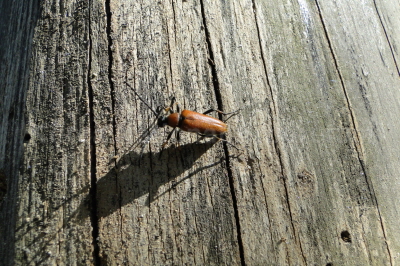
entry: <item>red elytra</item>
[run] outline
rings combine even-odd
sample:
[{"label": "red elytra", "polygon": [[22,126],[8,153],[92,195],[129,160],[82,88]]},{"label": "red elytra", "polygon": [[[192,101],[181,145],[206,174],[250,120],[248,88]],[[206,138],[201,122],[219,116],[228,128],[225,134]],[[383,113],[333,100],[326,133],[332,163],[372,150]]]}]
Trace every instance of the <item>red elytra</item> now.
[{"label": "red elytra", "polygon": [[188,110],[184,110],[180,113],[173,113],[166,117],[162,117],[159,121],[158,126],[161,127],[166,124],[172,127],[177,127],[184,131],[198,133],[203,134],[207,136],[216,135],[221,135],[227,132],[227,125],[219,119],[203,114]]}]

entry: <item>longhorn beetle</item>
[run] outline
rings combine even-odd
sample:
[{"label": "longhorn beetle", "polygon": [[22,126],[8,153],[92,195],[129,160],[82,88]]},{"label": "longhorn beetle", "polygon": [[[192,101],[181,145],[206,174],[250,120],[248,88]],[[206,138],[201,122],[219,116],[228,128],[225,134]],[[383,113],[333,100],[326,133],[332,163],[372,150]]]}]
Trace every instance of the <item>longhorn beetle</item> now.
[{"label": "longhorn beetle", "polygon": [[[162,147],[162,150],[168,142],[176,128],[180,129],[187,132],[194,132],[203,137],[215,137],[216,139],[224,141],[238,150],[241,150],[226,140],[221,138],[227,131],[227,124],[225,123],[228,119],[237,114],[240,109],[230,113],[225,113],[219,110],[211,109],[203,113],[187,110],[180,111],[178,103],[177,106],[177,112],[173,112],[173,106],[175,102],[175,97],[173,97],[169,106],[165,108],[158,106],[155,112],[144,100],[143,100],[133,87],[126,83],[131,88],[135,94],[153,113],[156,117],[158,127],[164,127],[166,124],[174,129],[169,133],[167,138]],[[216,118],[206,115],[212,112],[217,112],[224,115],[230,115],[224,122]],[[162,111],[167,112],[168,115],[162,115]],[[177,138],[179,142],[179,133],[178,131]]]}]

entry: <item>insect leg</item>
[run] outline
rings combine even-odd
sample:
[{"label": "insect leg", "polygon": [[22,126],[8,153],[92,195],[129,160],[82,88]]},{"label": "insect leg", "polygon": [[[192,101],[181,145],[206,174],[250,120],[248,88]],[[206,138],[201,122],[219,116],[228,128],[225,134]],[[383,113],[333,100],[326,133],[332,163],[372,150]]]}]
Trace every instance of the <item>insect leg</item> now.
[{"label": "insect leg", "polygon": [[197,139],[195,143],[198,143],[206,137],[208,137],[206,135],[199,133],[197,133],[198,136],[202,136],[201,137]]},{"label": "insect leg", "polygon": [[176,102],[176,98],[174,97],[172,97],[171,102],[168,108],[166,109],[168,109],[167,112],[168,110],[171,114],[174,113],[173,108],[174,103]]},{"label": "insect leg", "polygon": [[179,145],[180,139],[180,134],[181,130],[178,130],[176,133],[176,137],[178,145]]},{"label": "insect leg", "polygon": [[[176,112],[180,113],[179,106],[175,101],[176,99],[174,96],[171,100],[171,102],[169,106],[167,107],[162,107],[160,105],[157,109],[157,110],[161,110],[161,111],[163,110],[168,113],[169,112],[170,114],[174,113],[173,106],[175,103],[177,106],[178,111]],[[161,113],[160,111],[159,113]]]},{"label": "insect leg", "polygon": [[173,106],[176,105],[177,111],[177,113],[180,113],[180,107],[178,103],[177,101],[176,103],[176,99],[174,96],[171,101],[171,103],[169,107],[171,111],[172,114],[173,112]]},{"label": "insect leg", "polygon": [[165,142],[163,143],[162,148],[163,150],[164,148],[167,144],[172,135],[176,128],[177,127],[173,128],[173,130],[169,133]]},{"label": "insect leg", "polygon": [[177,127],[173,128],[173,130],[168,134],[167,139],[164,143],[163,142],[162,148],[160,152],[159,158],[161,158],[162,153],[164,149],[172,135],[176,128]]},{"label": "insect leg", "polygon": [[228,118],[223,121],[224,122],[225,122],[231,118],[232,116],[237,115],[237,113],[241,110],[239,109],[237,110],[229,113],[225,113],[219,110],[215,109],[211,109],[206,111],[202,114],[208,114],[212,112],[216,112],[221,114],[224,115],[231,115]]},{"label": "insect leg", "polygon": [[243,150],[237,147],[236,146],[225,139],[223,139],[217,136],[212,136],[218,140],[222,141],[230,145],[239,151],[244,152]]}]

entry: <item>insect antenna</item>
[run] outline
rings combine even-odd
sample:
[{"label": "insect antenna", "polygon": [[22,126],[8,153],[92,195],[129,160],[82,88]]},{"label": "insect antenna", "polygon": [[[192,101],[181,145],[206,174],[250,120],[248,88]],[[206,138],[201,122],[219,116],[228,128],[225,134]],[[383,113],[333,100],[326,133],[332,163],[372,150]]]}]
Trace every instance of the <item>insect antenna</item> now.
[{"label": "insect antenna", "polygon": [[151,110],[156,117],[158,117],[160,113],[160,110],[158,113],[152,109],[150,105],[144,100],[141,97],[133,87],[127,83],[126,84],[127,86],[131,88],[131,89],[140,100]]},{"label": "insect antenna", "polygon": [[164,109],[160,107],[159,107],[155,110],[144,100],[130,84],[126,83],[125,83],[135,94],[151,111],[155,116],[155,118],[152,123],[148,126],[147,130],[144,131],[132,145],[130,149],[133,149],[139,146],[140,146],[140,158],[142,157],[143,151],[146,144],[157,127],[157,122],[159,117],[161,113]]}]

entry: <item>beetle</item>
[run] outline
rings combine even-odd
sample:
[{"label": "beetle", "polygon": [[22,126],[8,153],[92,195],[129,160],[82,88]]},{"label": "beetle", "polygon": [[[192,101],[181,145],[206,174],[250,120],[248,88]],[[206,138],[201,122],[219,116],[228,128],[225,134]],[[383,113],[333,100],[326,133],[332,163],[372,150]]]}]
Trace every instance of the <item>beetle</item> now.
[{"label": "beetle", "polygon": [[188,110],[184,110],[181,112],[172,113],[167,116],[163,116],[158,118],[158,127],[163,127],[166,125],[175,128],[177,127],[184,131],[189,132],[194,132],[206,135],[222,135],[227,132],[227,124],[216,118],[206,115],[206,114],[215,110],[209,110],[209,112],[204,112],[203,114],[193,111]]},{"label": "beetle", "polygon": [[[186,110],[186,109],[181,112],[179,110],[179,105],[178,107],[178,111],[174,112],[171,107],[175,99],[174,97],[170,106],[164,109],[166,111],[170,113],[170,115],[158,116],[157,123],[158,127],[163,127],[167,125],[173,128],[173,129],[169,134],[166,141],[167,143],[176,128],[180,129],[187,132],[193,132],[203,137],[214,137],[220,140],[225,140],[221,139],[227,131],[228,128],[226,123],[216,118],[206,115],[212,112],[216,112],[220,113],[224,115],[235,115],[237,111],[230,113],[223,113],[222,111],[211,109],[203,113],[199,113],[194,111]],[[179,133],[177,136],[179,142]]]},{"label": "beetle", "polygon": [[[155,112],[140,96],[133,87],[126,83],[134,92],[139,99],[153,112],[156,117],[158,127],[164,127],[167,125],[174,129],[169,133],[165,142],[163,143],[162,148],[163,149],[171,137],[174,131],[178,128],[184,131],[196,133],[204,138],[205,137],[212,137],[225,142],[239,150],[241,150],[223,138],[228,129],[226,122],[227,120],[238,113],[240,109],[230,113],[225,113],[219,110],[213,109],[208,110],[204,113],[200,113],[186,109],[181,112],[177,103],[177,112],[173,112],[173,106],[175,103],[175,97],[173,97],[169,106],[165,108],[165,107],[158,106]],[[216,118],[206,115],[212,112],[217,112],[223,115],[230,115],[224,122]],[[164,111],[170,114],[167,115],[162,115],[163,110]],[[179,142],[179,131],[177,137]]]}]

